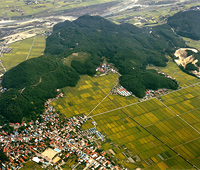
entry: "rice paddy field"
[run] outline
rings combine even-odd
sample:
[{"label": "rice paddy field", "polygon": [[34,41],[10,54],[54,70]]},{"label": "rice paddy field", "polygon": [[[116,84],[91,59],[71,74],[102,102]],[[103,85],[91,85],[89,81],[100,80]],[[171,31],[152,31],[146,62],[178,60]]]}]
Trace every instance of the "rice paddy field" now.
[{"label": "rice paddy field", "polygon": [[[166,68],[159,68],[176,78],[179,82],[182,88],[176,91],[173,91],[168,94],[142,102],[138,102],[138,99],[132,96],[130,97],[122,97],[122,96],[107,94],[110,92],[111,88],[115,86],[118,78],[118,74],[111,74],[100,77],[95,77],[83,76],[76,87],[72,88],[67,87],[63,89],[64,97],[54,101],[53,104],[55,108],[68,117],[79,114],[85,114],[91,117],[98,124],[97,128],[101,133],[106,135],[108,139],[102,146],[104,150],[113,149],[118,162],[128,168],[133,169],[139,167],[146,169],[196,169],[200,168],[200,106],[199,102],[200,98],[200,80],[184,73],[172,62],[170,62]],[[138,158],[138,160],[134,163],[127,162],[127,157]],[[84,129],[91,128],[92,126],[89,121],[84,127]]]},{"label": "rice paddy field", "polygon": [[183,39],[190,47],[195,48],[198,50],[200,50],[200,40],[193,40],[189,38],[182,37]]},{"label": "rice paddy field", "polygon": [[13,48],[8,54],[4,54],[4,56],[0,58],[3,62],[4,67],[7,69],[9,69],[26,60],[29,59],[36,57],[39,57],[43,52],[45,48],[45,37],[43,36],[37,36],[31,38],[16,42],[17,43],[10,44],[9,48]]},{"label": "rice paddy field", "polygon": [[179,83],[179,84],[181,87],[185,87],[191,85],[195,83],[198,83],[200,80],[197,78],[193,76],[189,75],[188,74],[183,72],[174,62],[170,61],[169,61],[167,66],[166,67],[162,67],[158,68],[157,66],[158,71],[161,71],[171,76],[176,79]]},{"label": "rice paddy field", "polygon": [[[187,2],[180,4],[176,4],[160,5],[156,6],[152,5],[147,7],[142,8],[142,7],[137,10],[128,10],[120,12],[113,16],[109,17],[109,19],[116,22],[116,23],[120,23],[123,21],[136,25],[140,27],[145,25],[152,26],[164,24],[166,21],[166,16],[169,15],[171,16],[180,11],[183,10],[189,9],[189,8],[200,5],[200,4],[197,0],[196,2],[192,1],[194,2]],[[164,0],[159,0],[159,2],[164,2],[164,1]],[[147,1],[145,2],[151,2],[151,0]],[[166,0],[165,1],[165,2],[167,2]]]},{"label": "rice paddy field", "polygon": [[[98,123],[97,129],[108,136],[111,141],[127,149],[134,155],[138,155],[141,159],[142,167],[146,169],[190,169],[194,167],[200,167],[200,145],[199,147],[200,139],[200,106],[199,102],[200,96],[200,86],[195,85],[161,97],[159,99],[155,98],[141,103],[136,103],[126,107],[117,109],[101,114],[92,116],[94,120]],[[120,156],[122,160],[125,159],[124,154],[120,153],[115,156]]]},{"label": "rice paddy field", "polygon": [[1,0],[0,13],[0,18],[8,18],[13,17],[26,16],[36,14],[41,14],[43,15],[48,12],[49,13],[50,12],[62,10],[71,8],[75,8],[84,6],[88,6],[96,4],[104,3],[114,1],[112,0],[92,0],[82,1],[76,0],[72,1],[54,0],[50,0],[46,1],[44,0],[40,0],[41,3],[37,4],[32,1],[33,3],[28,5],[23,1],[15,0],[3,0],[2,2]]}]

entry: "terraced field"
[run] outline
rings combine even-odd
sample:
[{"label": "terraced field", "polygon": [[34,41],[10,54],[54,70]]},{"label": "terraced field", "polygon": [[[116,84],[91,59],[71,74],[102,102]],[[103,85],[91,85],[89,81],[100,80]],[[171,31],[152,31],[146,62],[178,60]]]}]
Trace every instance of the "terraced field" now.
[{"label": "terraced field", "polygon": [[4,55],[1,59],[3,62],[4,67],[7,69],[9,69],[26,60],[31,58],[38,57],[42,54],[45,48],[45,37],[43,36],[38,36],[34,37],[20,41],[17,42],[10,45],[9,48],[14,48],[8,54],[4,54]]},{"label": "terraced field", "polygon": [[[124,97],[108,94],[111,89],[116,83],[118,76],[116,73],[101,77],[95,77],[83,76],[79,82],[77,87],[73,88],[64,88],[65,97],[54,101],[53,105],[68,117],[77,114],[81,114],[83,113],[91,117],[98,124],[97,129],[108,137],[107,141],[102,145],[105,150],[113,149],[116,154],[115,156],[120,164],[133,169],[137,167],[141,167],[147,169],[195,169],[200,168],[200,111],[199,98],[200,100],[200,80],[192,76],[183,73],[174,63],[170,62],[166,68],[160,68],[177,79],[182,87],[183,88],[165,95],[142,102],[138,102],[138,99],[134,97]],[[126,161],[128,157],[132,157],[134,160],[138,159],[134,164]],[[86,129],[91,127],[90,123],[83,128]]]}]

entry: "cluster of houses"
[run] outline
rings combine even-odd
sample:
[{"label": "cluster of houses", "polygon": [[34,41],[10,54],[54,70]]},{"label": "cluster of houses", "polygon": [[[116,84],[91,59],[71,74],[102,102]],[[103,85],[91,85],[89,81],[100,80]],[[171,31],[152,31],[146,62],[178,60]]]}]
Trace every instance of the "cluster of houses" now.
[{"label": "cluster of houses", "polygon": [[151,88],[150,90],[148,89],[146,90],[146,94],[144,98],[142,99],[147,99],[158,96],[166,94],[170,91],[169,90],[164,88],[165,89],[152,90]]},{"label": "cluster of houses", "polygon": [[117,89],[117,91],[119,95],[127,97],[127,96],[131,96],[132,94],[132,92],[127,91],[123,86],[119,86]]},{"label": "cluster of houses", "polygon": [[[2,88],[4,87],[0,86],[0,93],[2,93],[6,91],[8,89],[6,88]],[[0,84],[2,80],[1,75],[0,74]]]},{"label": "cluster of houses", "polygon": [[108,73],[109,72],[116,73],[118,72],[114,69],[110,67],[112,66],[109,64],[103,63],[101,66],[96,69],[96,71],[102,73],[102,75],[104,75]]},{"label": "cluster of houses", "polygon": [[48,104],[51,100],[50,100],[45,103],[45,109],[44,113],[39,116],[42,116],[35,121],[33,120],[27,123],[23,122],[21,123],[9,123],[10,126],[14,127],[13,133],[9,133],[2,130],[0,133],[0,149],[2,149],[5,155],[9,158],[9,162],[2,163],[1,169],[10,169],[14,170],[16,169],[20,169],[26,161],[31,160],[39,164],[44,168],[49,168],[47,167],[52,166],[56,169],[61,169],[60,166],[66,163],[67,159],[72,155],[76,155],[79,164],[77,165],[84,164],[88,168],[103,170],[108,168],[113,169],[121,169],[114,165],[106,156],[107,152],[97,152],[98,146],[94,145],[93,141],[100,140],[104,140],[104,136],[94,128],[87,130],[87,134],[86,132],[81,130],[81,126],[88,120],[87,116],[74,116],[68,119],[66,117],[62,118],[56,113],[54,108]]},{"label": "cluster of houses", "polygon": [[167,78],[169,78],[173,80],[174,80],[176,79],[163,72],[160,72],[159,70],[158,74],[162,74],[163,75]]},{"label": "cluster of houses", "polygon": [[0,49],[0,54],[7,53],[8,53],[13,49],[11,48],[10,48],[4,44],[1,44]]}]

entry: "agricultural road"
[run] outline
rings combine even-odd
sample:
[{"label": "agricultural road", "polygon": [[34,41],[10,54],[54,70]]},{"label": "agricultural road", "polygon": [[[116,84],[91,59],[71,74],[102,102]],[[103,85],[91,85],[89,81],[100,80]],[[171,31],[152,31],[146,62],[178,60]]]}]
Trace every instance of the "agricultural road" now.
[{"label": "agricultural road", "polygon": [[[114,109],[104,112],[94,115],[90,116],[93,117],[98,116],[106,113],[113,112],[113,111],[122,109],[136,104],[144,102],[149,100],[157,98],[156,99],[158,98],[154,97],[151,97],[153,98],[150,98],[146,100],[140,102],[136,102],[131,104],[116,108],[117,109]],[[195,85],[199,85],[200,82],[196,83],[193,84],[182,88],[168,93],[166,94],[160,95],[159,97],[173,93],[175,93],[176,92],[184,89]],[[94,108],[90,113],[91,115],[91,112],[95,110]]]}]

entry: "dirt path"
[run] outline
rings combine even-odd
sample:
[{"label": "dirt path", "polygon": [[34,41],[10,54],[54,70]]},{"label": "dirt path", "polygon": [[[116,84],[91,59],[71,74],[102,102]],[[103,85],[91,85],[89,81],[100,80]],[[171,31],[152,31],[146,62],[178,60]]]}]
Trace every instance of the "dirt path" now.
[{"label": "dirt path", "polygon": [[35,87],[36,86],[42,82],[42,78],[41,76],[39,82],[34,85],[31,85]]},{"label": "dirt path", "polygon": [[[99,103],[89,112],[87,116],[88,116],[101,104],[110,94],[110,92],[109,92],[106,97],[102,99],[100,103]],[[117,86],[118,82],[118,78],[117,81],[117,82],[113,87],[113,88]]]},{"label": "dirt path", "polygon": [[36,38],[36,36],[35,36],[32,43],[28,54],[26,58],[27,61],[29,57],[34,43]]},{"label": "dirt path", "polygon": [[2,62],[0,62],[0,63],[2,67],[5,72],[7,71]]}]

